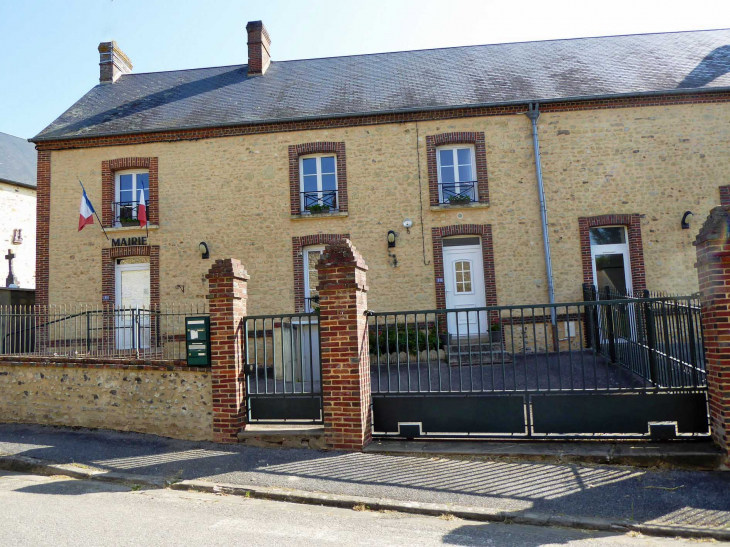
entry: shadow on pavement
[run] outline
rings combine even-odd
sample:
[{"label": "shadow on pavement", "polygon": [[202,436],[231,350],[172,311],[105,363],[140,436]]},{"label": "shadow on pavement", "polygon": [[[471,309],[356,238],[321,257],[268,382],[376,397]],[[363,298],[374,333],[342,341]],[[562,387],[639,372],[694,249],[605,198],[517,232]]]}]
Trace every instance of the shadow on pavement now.
[{"label": "shadow on pavement", "polygon": [[410,501],[489,507],[507,511],[529,511],[542,514],[627,519],[643,523],[724,528],[730,526],[730,473],[711,472],[646,470],[626,467],[530,462],[491,462],[374,454],[255,448],[243,446],[181,441],[141,434],[8,424],[0,426],[0,452],[27,456],[59,463],[75,462],[106,470],[181,479],[192,479],[248,485],[267,486]]}]

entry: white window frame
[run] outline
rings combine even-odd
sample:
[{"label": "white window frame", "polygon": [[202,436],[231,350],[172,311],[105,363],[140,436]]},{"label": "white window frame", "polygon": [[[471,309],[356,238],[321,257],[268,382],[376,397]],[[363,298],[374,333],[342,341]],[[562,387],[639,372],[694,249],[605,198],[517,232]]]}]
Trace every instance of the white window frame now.
[{"label": "white window frame", "polygon": [[[441,173],[441,151],[446,150],[451,150],[453,155],[455,170],[454,169],[455,180],[454,184],[456,194],[460,193],[460,182],[473,182],[472,195],[472,202],[477,202],[479,199],[478,192],[477,175],[475,157],[475,146],[472,144],[457,144],[453,145],[447,145],[436,147],[437,169],[437,175],[439,194],[439,203],[449,203],[444,198],[442,190],[443,183]],[[470,149],[471,165],[473,181],[459,181],[458,159],[458,155],[455,151],[459,149]]]},{"label": "white window frame", "polygon": [[335,178],[335,205],[334,210],[339,209],[339,183],[337,169],[337,164],[338,158],[336,153],[322,153],[305,155],[299,157],[300,189],[300,209],[302,213],[309,213],[305,206],[305,201],[302,194],[304,191],[304,171],[303,164],[305,159],[316,159],[317,170],[316,174],[317,178],[318,203],[322,204],[322,177],[321,158],[330,157],[334,158],[335,164],[335,168],[334,172]]},{"label": "white window frame", "polygon": [[303,270],[304,302],[304,310],[306,313],[310,313],[314,310],[311,304],[311,292],[309,284],[309,273],[310,275],[308,253],[313,252],[318,252],[321,254],[325,249],[325,245],[312,245],[304,247],[302,252],[303,264]]},{"label": "white window frame", "polygon": [[[140,188],[137,187],[137,174],[148,174],[148,194],[149,192],[149,169],[128,169],[115,172],[115,197],[114,202],[117,204],[114,208],[114,217],[116,221],[116,225],[120,227],[121,223],[119,220],[120,214],[120,207],[118,204],[120,201],[120,177],[123,175],[134,175],[133,180],[133,190],[134,202],[135,204],[139,202],[139,192]],[[136,218],[137,212],[135,207],[132,218]]]}]

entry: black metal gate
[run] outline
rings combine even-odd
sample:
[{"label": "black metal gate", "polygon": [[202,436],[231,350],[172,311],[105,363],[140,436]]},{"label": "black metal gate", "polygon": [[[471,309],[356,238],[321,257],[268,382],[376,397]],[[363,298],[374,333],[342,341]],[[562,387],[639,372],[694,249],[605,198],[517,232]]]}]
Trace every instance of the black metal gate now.
[{"label": "black metal gate", "polygon": [[370,339],[374,434],[380,436],[421,437],[603,438],[638,437],[665,438],[706,436],[709,432],[706,379],[699,303],[697,297],[636,297],[604,294],[602,300],[587,292],[588,301],[550,305],[370,313]]},{"label": "black metal gate", "polygon": [[272,423],[291,422],[322,423],[321,365],[318,315],[314,313],[300,313],[245,317],[243,323],[246,363],[247,405],[248,421]]}]

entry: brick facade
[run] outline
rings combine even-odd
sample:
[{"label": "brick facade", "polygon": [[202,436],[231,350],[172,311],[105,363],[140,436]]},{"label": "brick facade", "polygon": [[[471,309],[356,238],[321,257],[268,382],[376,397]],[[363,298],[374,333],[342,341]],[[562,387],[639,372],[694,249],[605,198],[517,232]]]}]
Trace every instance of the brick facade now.
[{"label": "brick facade", "polygon": [[320,309],[319,313],[324,425],[326,443],[329,448],[348,450],[360,450],[371,442],[371,391],[367,309],[366,266],[361,256],[348,239],[342,239],[327,246],[317,266],[319,281]]},{"label": "brick facade", "polygon": [[720,206],[712,210],[695,241],[702,311],[702,322],[706,364],[711,433],[714,440],[730,458],[730,346],[727,341],[730,337],[730,329],[728,305],[730,299],[730,206]]},{"label": "brick facade", "polygon": [[615,215],[603,215],[591,217],[582,217],[578,219],[579,225],[581,253],[583,272],[583,284],[594,285],[592,260],[591,256],[590,228],[606,226],[625,226],[627,230],[628,243],[630,259],[633,291],[638,292],[646,289],[646,279],[641,228],[641,214],[619,214]]},{"label": "brick facade", "polygon": [[336,155],[337,190],[337,209],[342,212],[348,212],[347,172],[346,167],[346,150],[344,142],[313,142],[288,146],[290,197],[290,211],[292,215],[301,215],[301,181],[299,165],[299,158],[303,155],[332,153]]},{"label": "brick facade", "polygon": [[349,234],[312,234],[314,235],[292,237],[292,251],[293,259],[295,312],[303,311],[305,307],[305,283],[304,274],[303,251],[305,247],[315,245],[326,245],[344,239],[349,239]]},{"label": "brick facade", "polygon": [[128,169],[149,169],[149,200],[147,204],[148,218],[150,225],[159,225],[159,192],[158,185],[159,173],[157,157],[130,157],[102,161],[102,212],[101,217],[104,228],[114,227],[114,211],[111,204],[115,201],[115,172]]},{"label": "brick facade", "polygon": [[439,205],[439,197],[437,155],[437,148],[445,145],[470,144],[474,146],[476,174],[478,202],[489,204],[489,196],[485,136],[483,132],[453,132],[426,136],[426,143],[429,189],[429,197],[430,205]]},{"label": "brick facade", "polygon": [[237,434],[245,427],[246,401],[244,366],[244,342],[242,332],[242,318],[247,315],[248,281],[249,277],[240,261],[234,259],[216,260],[206,276],[209,286],[208,297],[210,305],[211,345],[212,367],[213,440],[217,442],[232,443],[238,442]]},{"label": "brick facade", "polygon": [[444,281],[444,271],[442,239],[446,237],[461,235],[477,235],[481,237],[485,290],[486,306],[497,306],[497,298],[492,231],[491,225],[464,224],[434,228],[432,230],[434,273],[435,277],[436,305],[437,309],[446,309],[446,299]]}]

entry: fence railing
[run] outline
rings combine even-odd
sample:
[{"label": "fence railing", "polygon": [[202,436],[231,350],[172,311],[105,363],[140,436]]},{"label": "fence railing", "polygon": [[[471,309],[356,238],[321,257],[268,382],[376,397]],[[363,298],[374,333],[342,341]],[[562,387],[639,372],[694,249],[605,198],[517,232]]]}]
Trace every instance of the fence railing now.
[{"label": "fence railing", "polygon": [[465,204],[477,201],[477,181],[464,182],[439,183],[440,195],[440,203],[445,204]]},{"label": "fence railing", "polygon": [[99,307],[83,305],[21,306],[0,306],[0,355],[22,356],[119,357],[162,360],[177,360],[186,359],[185,335],[185,316],[209,315],[206,303],[189,303],[160,306],[125,308]]},{"label": "fence railing", "polygon": [[333,211],[337,210],[338,204],[336,190],[331,190],[327,191],[313,191],[301,192],[302,211],[313,213],[317,213]]},{"label": "fence railing", "polygon": [[699,304],[694,296],[652,298],[595,299],[570,303],[393,312],[369,312],[372,390],[374,394],[436,392],[441,393],[458,392],[462,393],[627,390],[689,389],[706,387],[706,378]]}]

